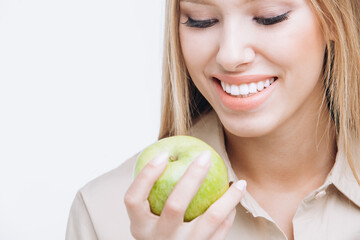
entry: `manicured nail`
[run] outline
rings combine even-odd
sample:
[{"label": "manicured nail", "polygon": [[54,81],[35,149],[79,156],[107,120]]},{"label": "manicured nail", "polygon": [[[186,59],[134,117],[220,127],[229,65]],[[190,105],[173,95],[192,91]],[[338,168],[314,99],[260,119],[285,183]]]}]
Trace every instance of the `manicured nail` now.
[{"label": "manicured nail", "polygon": [[166,161],[167,161],[168,157],[169,157],[169,153],[168,152],[164,152],[160,154],[153,159],[150,163],[151,165],[156,166],[160,165]]},{"label": "manicured nail", "polygon": [[244,180],[239,180],[239,181],[235,183],[235,185],[239,190],[244,191],[246,190],[247,182]]},{"label": "manicured nail", "polygon": [[211,158],[211,152],[208,150],[200,154],[198,158],[196,159],[196,163],[200,166],[205,166],[210,162]]}]

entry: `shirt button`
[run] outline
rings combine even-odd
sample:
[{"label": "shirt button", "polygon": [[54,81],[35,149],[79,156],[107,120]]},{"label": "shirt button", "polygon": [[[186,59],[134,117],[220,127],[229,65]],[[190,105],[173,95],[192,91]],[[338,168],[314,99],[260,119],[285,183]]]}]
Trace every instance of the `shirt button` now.
[{"label": "shirt button", "polygon": [[326,195],[326,191],[324,190],[323,190],[319,192],[315,195],[315,199],[319,199],[325,196]]}]

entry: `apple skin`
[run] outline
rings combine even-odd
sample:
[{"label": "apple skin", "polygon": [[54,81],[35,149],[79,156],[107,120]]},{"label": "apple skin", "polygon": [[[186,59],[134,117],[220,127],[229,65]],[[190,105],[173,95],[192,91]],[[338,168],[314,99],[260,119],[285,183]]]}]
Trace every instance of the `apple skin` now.
[{"label": "apple skin", "polygon": [[228,175],[226,167],[223,161],[219,155],[211,146],[199,139],[189,136],[178,135],[176,136],[164,138],[149,146],[141,152],[137,159],[134,176],[136,177],[143,167],[160,153],[165,152],[169,152],[169,157],[167,166],[163,173],[158,179],[152,188],[148,197],[151,211],[156,215],[160,215],[167,199],[176,184],[183,175],[190,164],[203,152],[207,150],[211,151],[211,165],[206,177],[195,196],[190,203],[184,215],[184,221],[189,222],[206,211],[210,205],[223,195],[229,187]]}]

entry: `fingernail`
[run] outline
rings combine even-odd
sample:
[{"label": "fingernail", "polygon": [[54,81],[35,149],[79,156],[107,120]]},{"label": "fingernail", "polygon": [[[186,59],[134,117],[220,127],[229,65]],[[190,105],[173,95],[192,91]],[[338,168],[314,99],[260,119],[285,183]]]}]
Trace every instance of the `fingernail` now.
[{"label": "fingernail", "polygon": [[244,191],[246,190],[247,182],[244,180],[239,180],[239,181],[235,183],[235,185],[240,191]]},{"label": "fingernail", "polygon": [[200,154],[198,158],[196,159],[196,163],[200,166],[204,166],[208,164],[210,162],[211,158],[211,152],[208,150]]},{"label": "fingernail", "polygon": [[166,161],[167,161],[169,154],[168,152],[164,152],[160,154],[153,159],[150,163],[151,165],[156,166],[160,165]]}]

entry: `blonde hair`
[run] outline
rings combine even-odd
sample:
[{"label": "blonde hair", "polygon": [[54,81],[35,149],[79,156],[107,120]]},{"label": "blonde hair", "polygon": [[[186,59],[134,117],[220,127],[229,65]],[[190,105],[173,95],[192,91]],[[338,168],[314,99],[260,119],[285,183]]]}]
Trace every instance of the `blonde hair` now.
[{"label": "blonde hair", "polygon": [[[324,94],[323,98],[330,113],[329,118],[334,124],[338,142],[342,142],[350,166],[359,184],[360,184],[360,159],[355,159],[350,150],[356,148],[355,144],[359,144],[360,136],[360,32],[360,0],[309,0],[318,17],[323,29],[327,47],[324,62],[323,80],[324,84]],[[162,96],[161,122],[159,135],[159,139],[169,136],[187,134],[192,122],[195,118],[211,108],[210,105],[193,84],[187,70],[182,54],[179,36],[179,0],[166,0],[166,12],[163,63]]]}]

